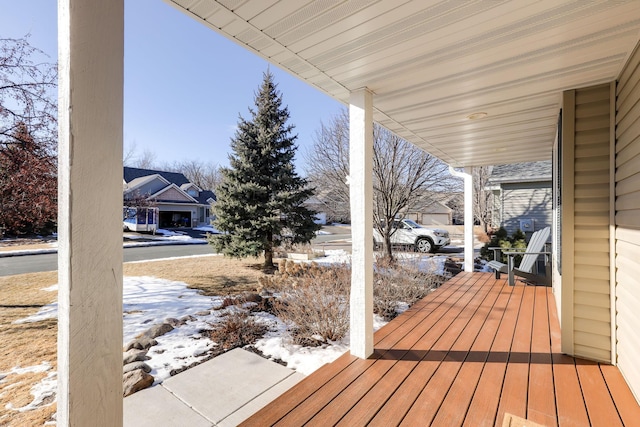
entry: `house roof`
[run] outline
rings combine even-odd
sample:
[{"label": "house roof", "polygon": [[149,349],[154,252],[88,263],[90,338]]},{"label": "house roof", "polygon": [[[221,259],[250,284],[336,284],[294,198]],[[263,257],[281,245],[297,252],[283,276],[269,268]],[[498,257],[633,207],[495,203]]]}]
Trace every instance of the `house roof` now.
[{"label": "house roof", "polygon": [[[154,197],[166,191],[171,187],[175,186],[176,189],[192,200],[196,200],[198,204],[209,205],[209,199],[217,200],[215,193],[208,190],[202,190],[195,184],[190,182],[183,173],[171,172],[147,169],[124,167],[124,180],[127,184],[126,186],[129,190],[144,184],[151,180],[160,178],[167,183],[168,187],[162,189],[151,197]],[[189,195],[186,192],[191,186],[199,190],[199,195],[195,197]]]},{"label": "house roof", "polygon": [[141,176],[132,180],[125,184],[125,192],[130,192],[141,186],[142,186],[156,179],[162,181],[166,185],[172,184],[170,182],[158,174],[153,174],[151,175]]},{"label": "house roof", "polygon": [[144,177],[152,175],[159,175],[165,179],[170,183],[176,184],[179,187],[190,182],[185,176],[184,174],[176,172],[159,171],[157,170],[124,167],[124,180],[130,184],[134,180]]},{"label": "house roof", "polygon": [[196,197],[199,203],[209,205],[209,201],[211,198],[214,202],[218,200],[214,192],[208,190],[204,190],[200,192],[198,197]]},{"label": "house roof", "polygon": [[536,162],[527,162],[494,166],[488,184],[489,186],[494,185],[508,183],[533,182],[548,181],[552,181],[552,161],[540,161]]},{"label": "house roof", "polygon": [[490,165],[550,159],[558,120],[563,91],[615,81],[636,45],[640,28],[640,1],[584,1],[566,0],[544,1],[409,1],[387,0],[334,1],[254,0],[166,0],[173,6],[210,28],[341,102],[348,105],[352,92],[365,88],[373,92],[373,115],[375,121],[454,167]]}]

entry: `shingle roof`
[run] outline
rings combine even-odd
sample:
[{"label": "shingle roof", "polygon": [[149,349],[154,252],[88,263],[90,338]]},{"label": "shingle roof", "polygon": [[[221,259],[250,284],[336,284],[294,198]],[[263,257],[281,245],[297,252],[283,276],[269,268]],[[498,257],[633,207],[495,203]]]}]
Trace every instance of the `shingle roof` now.
[{"label": "shingle roof", "polygon": [[171,183],[173,183],[180,187],[182,185],[190,182],[183,173],[161,171],[155,170],[135,168],[128,167],[124,167],[124,179],[126,183],[129,183],[135,179],[146,176],[151,175],[157,174],[161,176]]},{"label": "shingle roof", "polygon": [[539,161],[534,162],[518,163],[494,166],[490,177],[489,184],[526,182],[545,181],[552,181],[552,161]]},{"label": "shingle roof", "polygon": [[208,205],[209,203],[206,201],[211,198],[216,202],[217,198],[214,192],[207,190],[203,190],[196,199],[202,204]]},{"label": "shingle roof", "polygon": [[[159,175],[171,183],[175,184],[179,187],[181,187],[185,184],[189,184],[190,182],[183,173],[153,170],[127,167],[124,167],[124,181],[128,184],[137,179],[152,175]],[[209,205],[208,199],[217,200],[215,193],[208,190],[200,191],[199,197],[194,197],[201,205]]]}]

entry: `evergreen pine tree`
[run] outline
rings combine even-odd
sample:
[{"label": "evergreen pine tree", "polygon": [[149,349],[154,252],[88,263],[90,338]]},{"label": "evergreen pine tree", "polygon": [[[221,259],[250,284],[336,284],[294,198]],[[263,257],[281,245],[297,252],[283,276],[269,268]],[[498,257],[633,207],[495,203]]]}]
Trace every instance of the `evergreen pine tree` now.
[{"label": "evergreen pine tree", "polygon": [[292,135],[293,125],[287,124],[289,112],[286,106],[282,107],[282,98],[269,70],[264,75],[262,84],[255,98],[255,109],[249,108],[251,119],[246,120],[240,116],[237,131],[231,141],[230,167],[222,169],[222,182],[217,189],[216,220],[214,224],[223,234],[214,236],[211,241],[217,251],[232,257],[258,256],[264,253],[264,268],[273,267],[273,250],[281,243],[284,235],[293,243],[308,243],[315,235],[320,226],[314,223],[314,212],[302,205],[313,193],[306,180],[295,173],[293,162],[296,148],[295,141],[298,135]]}]

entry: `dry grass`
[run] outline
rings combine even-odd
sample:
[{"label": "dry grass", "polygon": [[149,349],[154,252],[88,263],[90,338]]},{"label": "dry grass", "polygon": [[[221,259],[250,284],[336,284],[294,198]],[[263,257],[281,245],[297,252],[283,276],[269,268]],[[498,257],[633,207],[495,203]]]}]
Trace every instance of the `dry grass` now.
[{"label": "dry grass", "polygon": [[[56,354],[57,322],[53,320],[35,323],[13,324],[14,321],[28,316],[37,312],[41,306],[51,303],[56,297],[56,293],[41,290],[56,283],[58,275],[54,272],[4,277],[0,277],[0,344],[0,372],[7,372],[16,367],[26,367],[38,365],[45,361],[51,364],[51,371],[56,371]],[[8,375],[0,384],[0,425],[13,425],[18,426],[41,425],[52,416],[56,409],[55,405],[44,407],[34,411],[18,412],[5,409],[8,403],[17,408],[27,405],[32,401],[31,389],[33,385],[46,377],[48,373],[29,373],[20,375]]]},{"label": "dry grass", "polygon": [[258,278],[265,274],[260,270],[264,259],[258,258],[250,258],[241,260],[218,256],[207,256],[172,260],[138,263],[129,263],[124,265],[124,276],[151,276],[165,279],[185,282],[192,288],[199,289],[206,295],[227,295],[256,289],[258,282]]},{"label": "dry grass", "polygon": [[[56,370],[57,336],[57,322],[53,320],[22,324],[13,324],[14,321],[36,313],[40,307],[55,301],[57,293],[41,290],[57,282],[57,272],[48,272],[4,277],[0,277],[0,361],[0,372],[7,372],[18,366],[25,367],[38,365],[45,361],[51,364],[50,372]],[[124,275],[129,276],[149,276],[184,282],[208,295],[228,295],[256,289],[259,277],[264,275],[261,270],[262,259],[235,260],[219,256],[212,256],[174,260],[124,264]],[[32,402],[31,387],[47,376],[47,373],[30,373],[20,375],[12,374],[0,381],[0,426],[22,426],[43,425],[56,412],[56,404],[31,411],[21,412],[6,409],[7,403],[18,409]]]}]

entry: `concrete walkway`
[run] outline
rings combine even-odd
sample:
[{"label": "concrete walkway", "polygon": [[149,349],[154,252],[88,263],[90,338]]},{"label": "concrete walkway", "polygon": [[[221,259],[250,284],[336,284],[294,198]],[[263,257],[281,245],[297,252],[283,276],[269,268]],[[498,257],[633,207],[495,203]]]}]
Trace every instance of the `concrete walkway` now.
[{"label": "concrete walkway", "polygon": [[234,349],[213,359],[170,378],[160,384],[132,395],[124,399],[124,426],[137,427],[149,426],[162,427],[188,426],[192,427],[207,426],[235,426],[253,414],[297,383],[304,375],[242,349]]}]

